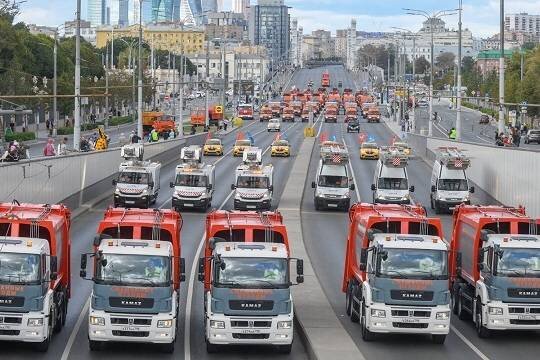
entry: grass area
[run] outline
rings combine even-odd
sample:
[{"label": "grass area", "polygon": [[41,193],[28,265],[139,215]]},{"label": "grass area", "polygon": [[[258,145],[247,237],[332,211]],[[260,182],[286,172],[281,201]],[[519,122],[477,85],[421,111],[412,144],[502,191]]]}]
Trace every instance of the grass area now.
[{"label": "grass area", "polygon": [[35,140],[36,136],[34,132],[17,132],[13,133],[10,133],[5,135],[5,141],[10,142],[15,140],[19,142]]},{"label": "grass area", "polygon": [[109,121],[109,126],[116,126],[124,124],[132,123],[133,122],[133,118],[130,116],[124,116],[120,117],[112,117]]},{"label": "grass area", "polygon": [[499,114],[495,111],[491,109],[479,106],[475,104],[469,102],[463,101],[462,104],[465,107],[472,109],[477,110],[485,114],[495,117]]}]

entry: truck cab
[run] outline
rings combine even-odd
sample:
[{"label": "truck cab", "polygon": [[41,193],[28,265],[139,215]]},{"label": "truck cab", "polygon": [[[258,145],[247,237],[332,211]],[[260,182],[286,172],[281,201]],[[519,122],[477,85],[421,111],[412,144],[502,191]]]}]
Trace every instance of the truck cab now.
[{"label": "truck cab", "polygon": [[253,120],[254,116],[254,109],[252,104],[240,104],[237,111],[238,113],[238,117],[239,117],[243,120]]},{"label": "truck cab", "polygon": [[325,122],[332,122],[337,123],[338,113],[338,103],[334,102],[326,102],[325,104],[324,119]]},{"label": "truck cab", "polygon": [[258,148],[252,147],[243,152],[243,163],[236,168],[235,175],[235,183],[231,185],[231,190],[234,190],[234,210],[270,210],[272,201],[273,189],[273,167],[271,164],[265,165],[262,164],[262,151]]},{"label": "truck cab", "polygon": [[379,158],[374,175],[373,182],[371,186],[373,197],[373,203],[388,204],[411,204],[411,193],[414,192],[414,186],[409,186],[408,178],[406,168],[408,161],[408,156],[404,155],[398,148],[392,147],[381,147],[379,151]]},{"label": "truck cab", "polygon": [[527,216],[524,209],[498,206],[481,206],[459,205],[454,212],[454,226],[453,230],[451,270],[452,307],[455,314],[462,320],[472,317],[478,336],[486,339],[495,331],[540,330],[540,219],[534,219]]},{"label": "truck cab", "polygon": [[287,106],[283,109],[282,120],[284,122],[293,122],[295,121],[295,117],[294,110],[291,106]]},{"label": "truck cab", "polygon": [[46,352],[54,334],[60,331],[66,322],[67,310],[71,292],[70,273],[70,211],[63,205],[20,204],[15,199],[13,203],[0,203],[0,341],[19,341],[31,344],[35,351]]},{"label": "truck cab", "polygon": [[[294,316],[293,301],[290,289],[293,285],[303,282],[303,260],[291,258],[287,234],[281,214],[266,212],[240,212],[216,211],[209,214],[206,221],[206,236],[204,257],[199,260],[199,281],[204,282],[204,308],[205,336],[207,351],[211,353],[218,352],[223,345],[274,345],[280,352],[287,353],[291,351],[294,331],[293,324]],[[292,282],[291,265],[296,262],[297,282]]]},{"label": "truck cab", "polygon": [[120,164],[118,178],[114,179],[112,183],[116,188],[114,194],[114,207],[136,207],[147,208],[156,202],[160,188],[160,176],[161,164],[156,162],[142,161],[144,149],[142,144],[128,144],[121,147],[121,156],[126,160]]},{"label": "truck cab", "polygon": [[470,196],[475,190],[473,186],[469,187],[469,182],[466,173],[466,171],[470,165],[470,159],[463,152],[456,148],[442,147],[437,150],[436,159],[433,168],[431,178],[431,189],[430,193],[431,207],[438,214],[444,211],[451,212],[458,204],[470,204]]},{"label": "truck cab", "polygon": [[350,204],[350,191],[355,189],[354,184],[350,183],[348,163],[349,161],[349,155],[346,148],[341,144],[334,142],[325,142],[321,144],[319,164],[317,170],[315,181],[311,182],[314,190],[314,202],[316,210],[327,209],[340,209],[344,211],[348,211]]},{"label": "truck cab", "polygon": [[[259,117],[260,122],[267,121],[268,121],[274,116],[272,108],[271,109],[270,105],[265,105],[261,108],[260,112]],[[275,116],[279,116],[279,111],[277,111],[277,115]]]},{"label": "truck cab", "polygon": [[178,212],[182,209],[197,208],[205,210],[211,207],[212,200],[214,192],[215,178],[215,166],[210,164],[204,164],[203,159],[202,150],[200,146],[196,145],[192,145],[181,149],[181,157],[182,163],[177,166],[175,172],[175,181],[170,183],[170,187],[174,189],[172,200],[172,207]]},{"label": "truck cab", "polygon": [[88,256],[93,260],[93,270],[91,280],[93,284],[88,322],[88,332],[89,346],[92,351],[99,350],[108,342],[136,342],[158,344],[164,352],[173,353],[179,314],[179,298],[180,282],[184,280],[184,261],[181,257],[180,234],[182,219],[177,212],[170,210],[161,210],[117,209],[109,208],[99,225],[92,252],[81,255],[81,277],[86,278]]},{"label": "truck cab", "polygon": [[442,237],[442,226],[439,219],[427,218],[424,209],[416,206],[365,204],[354,204],[349,213],[350,221],[346,252],[346,259],[342,289],[346,294],[346,312],[353,322],[361,322],[362,338],[366,341],[374,340],[376,334],[395,333],[430,334],[434,343],[443,344],[450,329],[449,280],[448,260],[449,256],[449,245]]}]

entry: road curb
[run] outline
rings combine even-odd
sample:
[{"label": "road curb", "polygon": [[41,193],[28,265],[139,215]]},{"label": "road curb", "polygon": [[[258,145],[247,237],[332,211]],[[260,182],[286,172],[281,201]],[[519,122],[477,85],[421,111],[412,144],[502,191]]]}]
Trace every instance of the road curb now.
[{"label": "road curb", "polygon": [[282,213],[290,241],[291,247],[291,255],[304,259],[304,273],[305,283],[292,289],[292,294],[294,299],[295,319],[301,340],[306,348],[309,359],[324,360],[361,360],[365,359],[360,351],[335,314],[317,278],[304,243],[301,218],[301,205],[306,184],[311,157],[315,147],[316,138],[305,138],[298,153],[281,198],[278,210]]}]

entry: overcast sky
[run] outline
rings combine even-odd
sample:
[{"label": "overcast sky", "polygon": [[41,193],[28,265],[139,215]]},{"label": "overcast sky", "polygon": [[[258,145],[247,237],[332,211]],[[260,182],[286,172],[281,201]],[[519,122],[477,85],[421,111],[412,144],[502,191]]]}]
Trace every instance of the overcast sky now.
[{"label": "overcast sky", "polygon": [[[355,0],[284,0],[290,8],[292,16],[298,18],[300,25],[304,27],[304,33],[319,29],[333,30],[346,28],[350,23],[351,18],[356,18],[358,30],[373,31],[392,31],[391,26],[407,28],[413,30],[417,30],[421,27],[422,17],[406,15],[403,7],[425,10],[429,12],[459,7],[459,0],[438,1],[432,0],[381,0],[377,1]],[[76,0],[27,0],[22,6],[22,12],[17,20],[42,25],[56,26],[69,19],[74,19]],[[499,24],[499,0],[463,0],[464,15],[463,20],[464,27],[469,28],[475,37],[484,37],[492,35],[498,32]],[[530,14],[540,14],[540,0],[505,0],[506,13],[528,12]],[[448,28],[457,28],[457,16],[445,17]],[[83,18],[86,11],[86,0],[82,0]],[[226,8],[230,8],[232,0],[224,0]],[[447,8],[440,8],[443,4]],[[257,0],[251,0],[253,4]]]}]

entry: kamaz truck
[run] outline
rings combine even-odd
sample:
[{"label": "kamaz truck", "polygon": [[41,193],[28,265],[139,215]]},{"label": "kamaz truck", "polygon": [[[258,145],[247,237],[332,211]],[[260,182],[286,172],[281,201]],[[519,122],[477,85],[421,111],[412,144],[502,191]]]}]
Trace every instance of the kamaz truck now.
[{"label": "kamaz truck", "polygon": [[31,344],[36,351],[47,351],[54,334],[60,331],[65,324],[71,291],[70,256],[70,211],[63,205],[20,204],[15,200],[11,203],[0,203],[0,341],[18,341]]},{"label": "kamaz truck", "polygon": [[[291,258],[287,233],[281,214],[277,212],[259,212],[215,211],[207,215],[204,257],[199,260],[198,280],[204,283],[204,322],[206,346],[209,353],[219,352],[222,345],[273,345],[281,353],[290,353],[294,337],[294,310],[290,287],[303,282],[303,260]],[[297,281],[292,281],[291,266],[296,265]]]},{"label": "kamaz truck", "polygon": [[184,261],[181,257],[180,234],[182,223],[182,217],[174,210],[108,208],[98,227],[97,234],[93,242],[93,249],[90,253],[82,254],[80,276],[86,279],[88,256],[93,264],[91,280],[93,284],[88,320],[88,335],[90,351],[101,350],[105,343],[116,342],[132,342],[158,344],[165,353],[172,353],[174,349],[179,321],[179,300],[180,282],[185,280]]},{"label": "kamaz truck", "polygon": [[450,303],[448,257],[449,245],[442,237],[442,227],[440,219],[426,217],[425,211],[422,207],[402,205],[383,205],[362,203],[353,205],[349,213],[350,222],[346,248],[344,275],[342,289],[346,296],[346,312],[352,322],[360,322],[362,338],[366,341],[372,341],[379,334],[401,333],[431,335],[433,343],[442,344],[450,330]]}]

